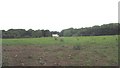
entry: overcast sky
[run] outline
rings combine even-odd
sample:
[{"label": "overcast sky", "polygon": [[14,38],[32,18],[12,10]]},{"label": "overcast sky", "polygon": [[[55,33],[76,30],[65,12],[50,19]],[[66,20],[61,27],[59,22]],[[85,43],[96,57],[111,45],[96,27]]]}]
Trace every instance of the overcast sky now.
[{"label": "overcast sky", "polygon": [[26,30],[30,29],[30,28],[35,30],[40,29],[48,29],[52,31],[60,31],[64,29],[72,27],[74,28],[89,27],[95,25],[99,25],[111,23],[117,23],[118,21],[118,1],[120,0],[0,0],[0,29],[2,29],[7,30],[12,28],[15,29],[26,29]]}]

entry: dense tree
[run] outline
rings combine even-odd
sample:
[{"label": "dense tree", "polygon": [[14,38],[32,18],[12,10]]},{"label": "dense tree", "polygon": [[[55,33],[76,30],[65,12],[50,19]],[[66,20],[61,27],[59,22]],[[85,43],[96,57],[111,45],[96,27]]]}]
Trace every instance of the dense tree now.
[{"label": "dense tree", "polygon": [[88,27],[84,28],[76,29],[71,28],[62,30],[60,34],[62,35],[60,36],[93,36],[106,35],[117,35],[119,31],[118,31],[120,28],[120,27],[117,26],[120,26],[120,24],[116,23],[111,23],[109,24],[104,24],[100,26],[96,25],[92,27]]},{"label": "dense tree", "polygon": [[51,32],[48,30],[46,30],[44,31],[45,35],[44,37],[51,37]]},{"label": "dense tree", "polygon": [[93,36],[108,35],[116,35],[120,34],[120,30],[119,32],[120,28],[120,24],[118,23],[112,23],[108,24],[104,24],[100,26],[96,25],[92,27],[88,27],[76,29],[72,28],[65,29],[60,32],[55,31],[43,30],[34,30],[30,29],[26,31],[25,29],[10,29],[6,31],[4,30],[2,30],[2,38],[26,38],[26,37],[30,38],[34,38],[47,37],[51,37],[53,33],[54,34],[60,34],[58,35],[67,37],[76,36]]}]

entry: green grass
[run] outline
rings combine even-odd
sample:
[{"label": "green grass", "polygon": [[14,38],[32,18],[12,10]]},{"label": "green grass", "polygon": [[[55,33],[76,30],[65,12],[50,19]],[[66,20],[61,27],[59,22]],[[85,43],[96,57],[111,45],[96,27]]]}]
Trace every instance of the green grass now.
[{"label": "green grass", "polygon": [[[60,39],[56,40],[55,39],[51,37],[43,38],[27,38],[13,39],[2,39],[2,45],[118,45],[118,41],[115,39],[118,39],[118,36],[116,35],[114,36],[89,36],[75,37],[64,37],[62,42],[61,40],[60,42]],[[79,40],[77,40],[78,37]]]},{"label": "green grass", "polygon": [[[80,62],[80,65],[94,65],[92,66],[97,65],[101,65],[105,66],[112,65],[118,65],[118,35],[115,35],[111,36],[89,36],[73,37],[63,37],[63,41],[60,41],[60,39],[56,40],[55,39],[51,37],[43,38],[28,38],[12,39],[2,39],[2,43],[4,47],[4,45],[10,46],[17,45],[15,46],[22,45],[42,45],[43,49],[48,52],[51,52],[49,53],[51,57],[51,54],[52,54],[56,56],[57,56],[57,58],[62,60],[66,60],[70,62],[79,62],[75,64],[72,65],[79,65]],[[75,47],[73,46],[80,46],[80,50],[76,50],[71,47]],[[68,59],[67,57],[69,54],[73,54],[72,59]],[[59,50],[60,47],[63,48],[62,50]],[[45,46],[43,45],[48,45],[47,46],[43,47]],[[50,46],[50,45],[54,45],[55,46]],[[60,46],[58,45],[62,45],[63,47]],[[58,46],[59,46],[59,48],[57,48]]]}]

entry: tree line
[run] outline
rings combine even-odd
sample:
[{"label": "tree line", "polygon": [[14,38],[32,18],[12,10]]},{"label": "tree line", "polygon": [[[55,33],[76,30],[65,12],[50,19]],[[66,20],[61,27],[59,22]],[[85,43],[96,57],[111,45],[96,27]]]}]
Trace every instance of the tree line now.
[{"label": "tree line", "polygon": [[33,38],[46,37],[50,37],[52,34],[53,33],[55,32],[51,32],[48,30],[34,30],[30,29],[26,31],[25,29],[9,29],[8,31],[2,30],[2,38]]},{"label": "tree line", "polygon": [[118,35],[120,33],[119,29],[120,31],[120,26],[119,28],[120,24],[118,23],[111,23],[109,24],[104,24],[100,26],[98,25],[94,25],[96,26],[82,28],[76,29],[73,28],[65,29],[60,32],[61,36],[69,36],[67,37],[74,36],[95,36],[108,35]]},{"label": "tree line", "polygon": [[119,26],[120,24],[118,23],[111,23],[109,24],[104,24],[100,26],[96,25],[91,27],[79,28],[78,29],[72,28],[65,29],[60,32],[56,31],[44,30],[36,30],[28,29],[30,30],[20,29],[10,29],[6,31],[4,30],[2,30],[2,38],[34,38],[47,37],[51,37],[53,33],[54,34],[59,34],[59,35],[64,37],[79,36],[93,36],[108,35],[118,35],[120,32],[119,31],[120,27]]}]

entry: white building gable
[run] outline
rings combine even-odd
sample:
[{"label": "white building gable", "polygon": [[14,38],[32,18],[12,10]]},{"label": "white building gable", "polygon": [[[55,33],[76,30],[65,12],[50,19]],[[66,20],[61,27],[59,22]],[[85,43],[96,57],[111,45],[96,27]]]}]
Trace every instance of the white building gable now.
[{"label": "white building gable", "polygon": [[52,37],[59,37],[59,35],[57,34],[52,34]]}]

